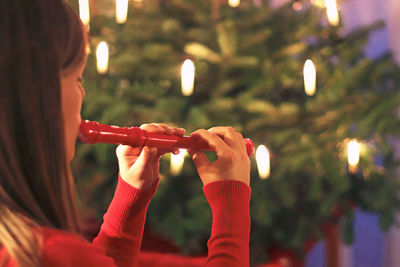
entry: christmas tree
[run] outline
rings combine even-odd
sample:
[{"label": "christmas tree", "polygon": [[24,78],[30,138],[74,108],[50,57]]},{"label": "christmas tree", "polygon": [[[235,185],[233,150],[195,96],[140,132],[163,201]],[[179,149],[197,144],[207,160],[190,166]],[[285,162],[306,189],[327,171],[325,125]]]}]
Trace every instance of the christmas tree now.
[{"label": "christmas tree", "polygon": [[[364,55],[363,49],[371,32],[383,26],[380,22],[344,35],[341,26],[332,26],[327,23],[325,9],[304,1],[296,1],[273,10],[267,1],[243,1],[239,7],[231,7],[224,1],[171,0],[167,1],[147,0],[143,2],[136,0],[130,7],[128,21],[122,25],[115,22],[113,1],[91,1],[93,13],[89,33],[92,52],[89,56],[84,84],[87,93],[84,105],[83,118],[121,126],[129,126],[152,122],[165,122],[185,128],[188,134],[196,129],[228,124],[252,139],[256,145],[264,145],[269,148],[271,171],[268,179],[259,179],[256,161],[252,157],[252,202],[251,206],[252,226],[251,251],[254,262],[263,261],[268,257],[267,249],[273,246],[291,249],[301,254],[305,243],[311,238],[323,238],[319,225],[328,222],[338,223],[337,211],[346,216],[340,218],[345,239],[351,243],[351,219],[354,206],[379,213],[382,229],[386,229],[394,223],[394,213],[400,205],[397,193],[400,185],[394,171],[398,165],[387,138],[399,136],[398,110],[400,77],[399,70],[389,53],[373,61]],[[171,174],[169,168],[170,158],[167,154],[161,160],[161,180],[160,187],[148,210],[148,224],[152,230],[171,240],[180,247],[183,253],[194,254],[204,253],[210,232],[211,214],[201,189],[202,185],[191,161],[187,159],[180,173]],[[114,193],[118,169],[113,145],[85,145],[79,144],[73,168],[82,197],[82,207],[91,209],[99,221]],[[180,68],[185,59],[191,59],[195,66],[194,93],[188,96],[182,95]],[[96,47],[102,41],[108,41],[110,57],[108,73],[101,75],[96,72]],[[310,58],[316,67],[316,93],[304,93],[303,65]],[[349,165],[346,152],[349,142],[356,138],[360,147],[360,162]]]}]

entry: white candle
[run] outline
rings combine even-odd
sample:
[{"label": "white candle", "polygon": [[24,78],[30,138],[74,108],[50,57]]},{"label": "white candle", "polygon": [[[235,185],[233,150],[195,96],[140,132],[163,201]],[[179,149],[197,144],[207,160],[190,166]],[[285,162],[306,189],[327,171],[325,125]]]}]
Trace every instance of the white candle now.
[{"label": "white candle", "polygon": [[310,96],[314,95],[316,91],[316,69],[313,63],[310,59],[307,59],[304,65],[303,71],[304,81],[304,85],[305,93]]},{"label": "white candle", "polygon": [[122,24],[126,23],[127,19],[128,9],[128,0],[116,0],[116,22],[120,24]]},{"label": "white candle", "polygon": [[263,145],[259,145],[256,151],[256,157],[257,165],[259,176],[261,179],[265,179],[269,177],[270,173],[270,155],[268,149]]},{"label": "white candle", "polygon": [[181,70],[181,86],[182,94],[186,96],[192,95],[193,91],[195,74],[195,67],[193,61],[189,59],[186,59],[182,65]]},{"label": "white candle", "polygon": [[107,44],[105,41],[101,41],[97,47],[96,52],[97,66],[97,70],[99,74],[105,74],[108,70],[108,69],[109,49]]},{"label": "white candle", "polygon": [[229,0],[228,3],[231,7],[238,7],[240,4],[240,0]]},{"label": "white candle", "polygon": [[88,26],[90,21],[90,15],[89,4],[88,0],[79,0],[79,15],[82,21],[82,23],[86,26]]},{"label": "white candle", "polygon": [[357,140],[356,139],[352,139],[348,144],[347,150],[348,162],[349,166],[349,170],[354,173],[355,172],[357,171],[360,157],[360,146]]},{"label": "white candle", "polygon": [[338,26],[339,24],[339,12],[338,12],[336,0],[325,0],[325,5],[327,9],[327,15],[329,23],[332,26]]},{"label": "white candle", "polygon": [[186,149],[179,149],[180,152],[177,154],[169,153],[171,154],[170,167],[170,171],[172,175],[177,175],[181,172],[184,162],[184,158],[186,154]]}]

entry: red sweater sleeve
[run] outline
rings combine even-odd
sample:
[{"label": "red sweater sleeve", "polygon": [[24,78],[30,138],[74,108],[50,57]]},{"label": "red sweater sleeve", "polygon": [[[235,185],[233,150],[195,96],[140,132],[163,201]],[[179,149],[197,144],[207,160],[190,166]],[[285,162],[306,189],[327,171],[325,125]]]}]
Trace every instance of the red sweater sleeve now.
[{"label": "red sweater sleeve", "polygon": [[97,237],[93,240],[93,244],[102,247],[107,255],[113,258],[115,265],[122,267],[136,266],[141,245],[147,209],[150,201],[156,192],[158,185],[158,181],[149,190],[140,190],[126,183],[119,175],[118,184],[113,199],[110,204],[107,213],[103,216],[104,221]]},{"label": "red sweater sleeve", "polygon": [[[136,266],[138,259],[147,208],[150,201],[158,187],[158,182],[151,188],[145,191],[136,189],[125,182],[120,178],[112,201],[106,214],[99,234],[91,244],[81,237],[65,232],[49,228],[43,228],[42,232],[45,242],[43,246],[42,262],[44,267],[51,266],[97,266],[122,267]],[[207,261],[207,267],[238,266],[244,267],[249,266],[249,240],[250,226],[249,205],[251,189],[245,184],[237,181],[220,181],[209,184],[203,188],[206,197],[211,207],[213,216],[212,231],[208,244],[209,251]]]},{"label": "red sweater sleeve", "polygon": [[220,181],[211,183],[204,186],[203,190],[211,208],[213,217],[211,237],[208,242],[208,248],[207,267],[219,267],[228,266],[233,267],[237,266],[244,267],[249,266],[249,247],[250,225],[250,214],[249,209],[251,190],[245,183],[238,181],[229,180],[225,181]]}]

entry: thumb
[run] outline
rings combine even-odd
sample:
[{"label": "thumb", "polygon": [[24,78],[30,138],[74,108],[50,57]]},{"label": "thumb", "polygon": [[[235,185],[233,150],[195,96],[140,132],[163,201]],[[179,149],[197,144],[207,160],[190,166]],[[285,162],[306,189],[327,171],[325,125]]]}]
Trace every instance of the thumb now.
[{"label": "thumb", "polygon": [[128,146],[123,145],[119,145],[116,149],[116,154],[118,161],[119,168],[122,176],[124,176],[125,172],[129,169],[132,164],[128,159],[127,161],[126,155],[128,154],[127,151],[129,149]]},{"label": "thumb", "polygon": [[139,156],[134,164],[137,168],[145,169],[146,165],[153,161],[158,155],[157,154],[157,148],[155,147],[150,147],[144,146]]},{"label": "thumb", "polygon": [[199,151],[187,150],[190,155],[191,156],[194,163],[197,169],[201,168],[202,166],[210,164],[210,163],[208,159],[204,153],[205,152]]}]

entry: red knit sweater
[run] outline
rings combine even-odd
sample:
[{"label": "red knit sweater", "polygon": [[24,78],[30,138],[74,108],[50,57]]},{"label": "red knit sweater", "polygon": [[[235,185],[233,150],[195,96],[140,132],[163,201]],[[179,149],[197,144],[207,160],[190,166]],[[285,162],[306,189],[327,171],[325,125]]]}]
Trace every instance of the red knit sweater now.
[{"label": "red knit sweater", "polygon": [[[130,266],[137,266],[147,208],[158,187],[158,183],[148,190],[139,190],[128,184],[119,177],[115,194],[106,214],[98,236],[90,243],[80,236],[54,229],[45,227],[38,229],[42,234],[44,238],[42,254],[42,266],[49,267],[59,266],[64,267],[76,267],[85,266],[106,267],[117,266],[121,267]],[[208,242],[208,256],[204,266],[239,266],[249,266],[249,245],[250,223],[249,206],[251,189],[245,184],[238,181],[220,181],[206,185],[203,190],[212,210],[213,218],[211,236]],[[11,259],[6,266],[15,266]],[[3,249],[0,253],[0,259],[6,253]]]}]

